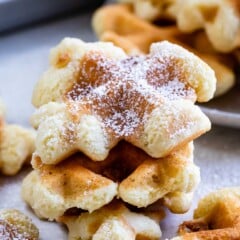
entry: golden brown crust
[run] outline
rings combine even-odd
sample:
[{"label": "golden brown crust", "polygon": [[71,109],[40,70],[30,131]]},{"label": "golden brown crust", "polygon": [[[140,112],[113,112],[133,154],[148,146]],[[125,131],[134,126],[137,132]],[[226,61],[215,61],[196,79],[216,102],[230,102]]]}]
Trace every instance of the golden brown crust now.
[{"label": "golden brown crust", "polygon": [[51,165],[43,164],[41,160],[38,156],[34,155],[32,162],[33,167],[35,170],[24,179],[22,189],[22,195],[24,200],[34,209],[38,216],[51,219],[55,219],[74,208],[91,211],[98,209],[110,202],[115,197],[121,198],[128,203],[139,208],[145,207],[160,200],[173,212],[183,213],[189,209],[194,191],[199,182],[199,169],[192,163],[193,148],[191,142],[177,151],[164,158],[154,159],[149,156],[140,149],[126,142],[120,142],[116,147],[112,149],[108,157],[104,161],[98,162],[93,161],[84,155],[80,153],[73,155],[57,165]]},{"label": "golden brown crust", "polygon": [[195,239],[202,240],[235,240],[240,239],[240,187],[234,188],[228,188],[219,190],[208,195],[201,200],[200,201],[198,206],[194,213],[194,220],[190,221],[187,221],[180,225],[179,230],[180,237],[175,239],[187,240],[191,240]]},{"label": "golden brown crust", "polygon": [[[111,201],[117,195],[117,184],[105,177],[91,171],[80,165],[81,161],[78,161],[78,157],[76,158],[69,159],[57,165],[43,165],[38,156],[34,155],[33,158],[33,167],[37,169],[33,171],[24,179],[22,186],[22,197],[33,209],[38,216],[38,217],[53,220],[62,215],[71,208],[78,208],[91,212],[103,206]],[[82,160],[88,159],[82,155]]]},{"label": "golden brown crust", "polygon": [[25,240],[37,240],[39,237],[39,232],[35,225],[32,222],[30,218],[24,215],[24,214],[17,210],[11,209],[0,210],[0,239],[6,240],[10,239]]},{"label": "golden brown crust", "polygon": [[[74,199],[78,197],[80,192],[81,193],[86,196],[91,191],[101,188],[107,187],[112,181],[100,176],[89,170],[81,165],[84,161],[90,160],[86,157],[82,155],[80,158],[76,158],[68,159],[60,164],[56,165],[45,165],[40,162],[41,161],[38,156],[34,157],[34,161],[33,166],[38,171],[40,175],[41,183],[48,186],[48,188],[52,190],[57,195],[62,195],[67,202],[70,199]],[[80,161],[77,160],[80,159]]]}]

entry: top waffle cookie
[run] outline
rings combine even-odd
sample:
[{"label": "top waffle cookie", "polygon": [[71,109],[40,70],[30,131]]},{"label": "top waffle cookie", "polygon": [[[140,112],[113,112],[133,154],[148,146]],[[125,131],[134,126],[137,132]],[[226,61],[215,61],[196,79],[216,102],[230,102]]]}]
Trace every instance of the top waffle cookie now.
[{"label": "top waffle cookie", "polygon": [[43,163],[52,164],[59,162],[76,151],[81,151],[92,159],[99,161],[106,158],[110,149],[123,139],[142,149],[152,157],[162,157],[210,129],[210,122],[198,107],[194,105],[195,101],[208,101],[214,94],[216,81],[215,76],[211,68],[197,57],[181,47],[167,42],[152,44],[149,55],[143,56],[128,57],[122,50],[109,43],[85,43],[81,40],[66,38],[51,52],[51,67],[42,77],[35,88],[33,96],[33,103],[36,107],[40,107],[32,117],[32,123],[38,130],[36,145],[37,152]]}]

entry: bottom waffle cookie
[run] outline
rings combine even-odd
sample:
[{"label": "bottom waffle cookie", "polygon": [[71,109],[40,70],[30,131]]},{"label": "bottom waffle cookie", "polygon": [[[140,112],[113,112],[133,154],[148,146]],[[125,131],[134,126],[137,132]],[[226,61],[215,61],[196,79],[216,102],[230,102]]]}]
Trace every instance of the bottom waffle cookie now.
[{"label": "bottom waffle cookie", "polygon": [[158,240],[161,236],[161,232],[159,222],[164,216],[163,210],[159,206],[154,208],[151,206],[145,209],[137,209],[137,211],[131,210],[121,201],[117,200],[113,200],[112,202],[105,206],[91,213],[84,212],[79,215],[73,216],[69,215],[65,215],[59,218],[58,221],[66,224],[69,231],[69,235],[68,240],[76,240],[74,239],[88,240],[92,239],[93,240],[127,240],[141,239],[148,240]]},{"label": "bottom waffle cookie", "polygon": [[200,201],[197,208],[194,212],[194,220],[190,221],[187,221],[180,225],[179,230],[180,236],[173,239],[174,240],[240,240],[240,187],[236,187],[234,188],[229,188],[221,189],[208,195],[201,200]]},{"label": "bottom waffle cookie", "polygon": [[73,155],[57,165],[47,165],[42,163],[40,158],[36,155],[33,156],[32,163],[34,170],[24,179],[22,187],[22,195],[24,200],[31,206],[38,216],[42,218],[55,219],[63,215],[67,211],[72,208],[77,208],[91,212],[109,203],[115,196],[130,204],[139,208],[148,206],[162,198],[164,205],[168,207],[172,212],[181,213],[185,212],[189,209],[195,188],[198,184],[200,179],[199,168],[194,165],[193,160],[193,146],[190,142],[179,150],[174,152],[167,157],[156,159],[150,157],[141,150],[126,142],[120,142],[111,152],[106,160],[99,162],[94,162],[84,155],[80,153]]},{"label": "bottom waffle cookie", "polygon": [[39,232],[36,226],[32,223],[31,219],[19,211],[14,209],[3,209],[5,210],[0,210],[0,239],[3,240],[35,240],[39,239]]}]

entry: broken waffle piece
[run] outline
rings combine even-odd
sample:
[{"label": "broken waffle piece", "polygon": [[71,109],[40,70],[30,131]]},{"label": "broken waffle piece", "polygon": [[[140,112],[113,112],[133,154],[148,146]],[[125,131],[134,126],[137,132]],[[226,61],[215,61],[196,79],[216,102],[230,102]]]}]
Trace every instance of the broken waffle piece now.
[{"label": "broken waffle piece", "polygon": [[[215,96],[219,96],[227,92],[234,84],[236,79],[233,65],[228,63],[233,61],[233,56],[231,56],[226,54],[220,58],[220,54],[215,51],[212,51],[212,46],[209,46],[209,41],[203,43],[204,48],[199,48],[199,38],[201,39],[198,33],[190,34],[182,33],[175,25],[165,26],[158,26],[143,20],[134,15],[130,6],[122,4],[115,4],[102,7],[96,11],[93,17],[92,22],[93,27],[99,39],[103,41],[112,42],[117,46],[122,48],[127,54],[132,55],[142,53],[146,54],[149,53],[150,45],[155,42],[166,40],[177,44],[194,53],[209,65],[215,72],[217,80],[217,84]],[[211,49],[211,51],[206,51],[206,49]]]},{"label": "broken waffle piece", "polygon": [[7,240],[38,240],[39,238],[39,232],[36,226],[32,223],[31,219],[19,211],[14,209],[3,209],[5,210],[0,210],[0,239]]},{"label": "broken waffle piece", "polygon": [[17,125],[11,125],[5,124],[0,134],[0,172],[6,175],[14,175],[20,170],[22,166],[30,160],[32,154],[35,149],[35,142],[34,144],[36,133],[32,130],[23,128]]},{"label": "broken waffle piece", "polygon": [[91,212],[100,208],[109,203],[115,196],[134,206],[138,207],[146,207],[156,202],[161,199],[164,205],[168,207],[172,212],[181,213],[185,212],[189,209],[194,191],[200,180],[199,168],[194,165],[192,161],[193,148],[191,143],[172,153],[168,157],[157,159],[153,159],[141,150],[126,142],[121,142],[116,147],[111,150],[109,155],[106,160],[99,162],[93,161],[81,153],[75,154],[56,165],[43,164],[38,156],[33,155],[32,164],[35,170],[28,175],[23,181],[22,188],[22,197],[31,207],[40,218],[46,218],[52,220],[64,215],[69,209],[76,208]]},{"label": "broken waffle piece", "polygon": [[44,164],[56,164],[77,151],[81,151],[93,160],[98,161],[104,160],[110,151],[120,140],[124,140],[142,149],[151,156],[159,158],[167,155],[174,150],[179,148],[186,143],[196,138],[210,129],[210,123],[208,119],[194,103],[197,100],[201,102],[207,101],[212,98],[215,90],[216,80],[214,73],[211,68],[197,57],[181,47],[166,41],[152,45],[148,55],[129,57],[120,49],[109,43],[86,43],[77,39],[65,38],[57,47],[52,50],[51,56],[52,60],[50,68],[39,81],[33,93],[33,102],[36,107],[40,107],[32,117],[32,123],[37,128],[36,151]]},{"label": "broken waffle piece", "polygon": [[14,175],[20,170],[22,166],[30,160],[31,155],[35,149],[35,140],[36,134],[34,130],[27,129],[20,126],[11,124],[7,124],[4,120],[4,116],[3,112],[5,112],[5,108],[2,103],[2,108],[0,105],[0,172],[6,175]]},{"label": "broken waffle piece", "polygon": [[[61,222],[67,225],[69,231],[69,235],[68,239],[71,240],[77,239],[88,240],[92,239],[95,240],[107,240],[105,239],[114,240],[118,239],[126,240],[124,239],[133,240],[137,239],[154,240],[158,240],[161,236],[161,232],[160,228],[159,223],[156,219],[149,217],[146,209],[144,215],[141,211],[135,212],[130,210],[125,206],[123,202],[115,200],[114,201],[100,209],[95,211],[91,213],[82,213],[78,216],[71,216],[65,215],[58,219]],[[163,212],[159,211],[155,213],[160,216]]]},{"label": "broken waffle piece", "polygon": [[174,238],[173,240],[215,240],[240,239],[240,190],[239,186],[234,188],[229,188],[221,189],[208,195],[201,200],[200,201],[197,208],[194,212],[194,220],[190,221],[183,222],[179,227],[179,237]]}]

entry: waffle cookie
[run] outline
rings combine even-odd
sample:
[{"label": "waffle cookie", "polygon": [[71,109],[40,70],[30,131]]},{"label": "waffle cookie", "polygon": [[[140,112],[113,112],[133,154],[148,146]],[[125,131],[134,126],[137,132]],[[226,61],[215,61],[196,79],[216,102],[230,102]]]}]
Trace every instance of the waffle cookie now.
[{"label": "waffle cookie", "polygon": [[118,200],[114,200],[109,204],[100,209],[95,211],[91,213],[84,212],[76,216],[72,215],[64,215],[57,220],[67,225],[69,231],[69,235],[68,239],[73,240],[77,239],[88,240],[92,239],[95,240],[103,240],[107,239],[111,240],[126,240],[124,239],[132,240],[137,239],[154,240],[158,240],[161,236],[161,232],[159,222],[164,215],[161,209],[157,209],[149,208],[143,210],[139,209],[137,211],[131,210],[122,202]]},{"label": "waffle cookie", "polygon": [[3,209],[5,210],[0,210],[0,239],[5,240],[35,240],[39,239],[39,232],[36,226],[32,223],[31,219],[19,211],[14,209]]},{"label": "waffle cookie", "polygon": [[234,67],[236,64],[232,55],[230,54],[221,54],[214,50],[205,33],[201,32],[191,33],[184,33],[179,30],[176,25],[158,26],[143,20],[139,18],[134,14],[131,6],[124,4],[117,4],[105,6],[96,11],[93,17],[92,24],[95,31],[100,40],[112,42],[117,46],[123,48],[125,52],[131,55],[142,53],[148,53],[151,44],[158,41],[167,40],[182,46],[197,55],[214,69],[217,80],[217,88],[214,96],[220,96],[229,90],[235,84],[235,78]]},{"label": "waffle cookie", "polygon": [[51,52],[51,65],[49,69],[40,80],[35,88],[33,95],[33,103],[36,107],[40,107],[32,117],[32,125],[37,128],[36,151],[44,164],[56,164],[75,152],[81,151],[94,161],[101,161],[105,159],[110,151],[120,140],[124,140],[142,149],[151,156],[156,158],[163,157],[204,133],[210,129],[210,123],[208,119],[194,103],[196,101],[204,102],[209,100],[214,94],[216,81],[214,73],[211,68],[197,57],[181,47],[167,42],[158,43],[151,46],[149,55],[129,57],[120,49],[109,43],[86,43],[77,39],[66,38],[56,47]]},{"label": "waffle cookie", "polygon": [[11,124],[7,124],[4,119],[4,111],[5,113],[4,107],[0,107],[0,172],[6,175],[13,175],[17,173],[25,163],[29,162],[30,157],[32,153],[35,149],[35,132],[32,130],[24,128],[20,126]]},{"label": "waffle cookie", "polygon": [[5,106],[2,100],[0,98],[0,121],[3,122],[3,120],[5,113]]},{"label": "waffle cookie", "polygon": [[204,29],[208,38],[215,49],[221,52],[229,52],[238,47],[240,47],[240,5],[239,0],[165,0],[161,1],[149,0],[119,0],[119,2],[131,3],[133,6],[135,14],[141,18],[152,21],[162,18],[175,20],[181,32],[193,32],[200,29]]},{"label": "waffle cookie", "polygon": [[185,222],[179,227],[179,231],[180,237],[177,237],[172,240],[211,240],[240,239],[240,190],[239,186],[234,188],[229,188],[221,189],[208,195],[201,200],[200,201],[197,208],[194,212],[194,220]]},{"label": "waffle cookie", "polygon": [[112,150],[106,160],[99,162],[93,161],[81,153],[75,154],[57,165],[49,165],[43,164],[38,156],[34,155],[32,162],[34,170],[24,179],[22,187],[22,194],[23,198],[33,209],[40,218],[57,219],[70,209],[77,208],[91,212],[102,207],[112,201],[114,197],[120,198],[125,202],[139,208],[148,206],[159,200],[173,212],[180,213],[186,212],[190,206],[194,191],[199,182],[200,178],[199,169],[193,163],[193,147],[191,142],[180,150],[174,152],[167,157],[159,159],[153,159],[141,150],[125,142],[121,142]]},{"label": "waffle cookie", "polygon": [[135,14],[140,18],[149,21],[154,21],[160,19],[174,19],[175,14],[172,14],[176,11],[172,11],[172,7],[176,5],[177,0],[163,0],[159,1],[155,0],[118,0],[118,2],[131,4],[131,8],[132,7]]}]

